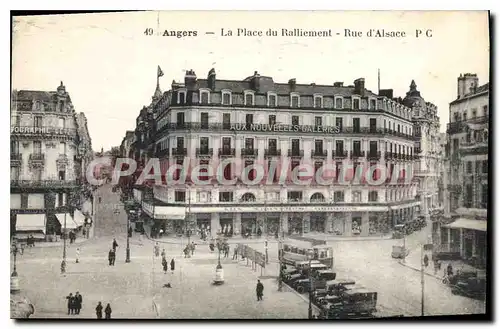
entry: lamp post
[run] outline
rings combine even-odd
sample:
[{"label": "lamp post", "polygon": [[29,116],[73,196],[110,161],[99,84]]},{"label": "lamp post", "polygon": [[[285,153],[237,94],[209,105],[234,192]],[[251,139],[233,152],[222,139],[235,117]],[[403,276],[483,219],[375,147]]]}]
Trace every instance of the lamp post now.
[{"label": "lamp post", "polygon": [[14,240],[13,246],[12,244],[11,252],[13,255],[13,271],[11,275],[11,285],[10,289],[11,293],[15,293],[19,292],[20,288],[19,287],[19,280],[17,270],[17,257],[18,249],[17,244]]},{"label": "lamp post", "polygon": [[125,262],[128,263],[130,263],[130,226],[130,214],[131,213],[127,212],[127,233],[126,231],[127,237],[126,254],[126,258]]},{"label": "lamp post", "polygon": [[223,269],[220,262],[220,256],[221,250],[223,246],[223,243],[220,237],[218,237],[217,240],[218,259],[218,263],[216,267],[216,270],[214,282],[215,285],[220,285],[224,283],[224,274]]},{"label": "lamp post", "polygon": [[[283,224],[283,220],[282,213],[280,213],[279,227],[278,238],[278,250],[279,270],[278,291],[282,292],[283,284],[282,270],[283,266],[283,249],[284,237]],[[281,202],[280,205],[281,207]]]},{"label": "lamp post", "polygon": [[309,275],[309,299],[308,314],[308,318],[311,319],[313,318],[312,305],[312,300],[313,282],[313,278],[311,264],[313,257],[313,252],[311,249],[308,253],[309,263],[309,269],[308,267]]},{"label": "lamp post", "polygon": [[61,274],[64,274],[66,271],[66,250],[67,226],[67,212],[64,213],[64,218],[63,237],[63,252],[61,266]]}]

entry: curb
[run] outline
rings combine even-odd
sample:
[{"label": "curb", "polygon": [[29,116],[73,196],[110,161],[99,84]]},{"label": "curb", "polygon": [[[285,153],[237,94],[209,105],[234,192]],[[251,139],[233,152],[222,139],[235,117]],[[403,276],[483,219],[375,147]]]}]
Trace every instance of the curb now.
[{"label": "curb", "polygon": [[[411,269],[418,272],[421,272],[421,269],[419,269],[413,266],[403,263],[401,262],[403,261],[399,261],[399,264],[403,266]],[[428,273],[424,271],[425,276],[426,275],[434,278],[441,281],[442,279],[442,278],[437,276],[433,274]]]},{"label": "curb", "polygon": [[[369,241],[392,240],[392,237],[383,237],[379,238],[346,238],[326,239],[327,242],[333,241],[336,242],[350,242]],[[164,239],[155,239],[151,238],[149,234],[145,231],[144,235],[150,240],[156,242],[167,244],[181,244],[180,237],[179,240],[168,239],[162,240]],[[241,243],[250,245],[253,244],[260,244],[265,242],[265,240],[260,241],[256,241],[252,239],[247,239],[237,240],[231,241],[230,237],[228,241],[231,245],[231,243]],[[267,242],[271,244],[280,242],[275,239],[268,239]],[[199,244],[208,244],[208,242],[196,243]],[[291,240],[293,239],[287,238],[285,240]],[[187,238],[182,238],[183,240],[187,240]]]},{"label": "curb", "polygon": [[[44,242],[40,242],[42,243],[38,243],[35,247],[31,247],[36,249],[39,248],[48,248],[63,247],[64,243],[58,244],[44,245]],[[67,243],[67,246],[72,245],[79,245],[77,246],[83,245],[87,243],[96,239],[95,237],[91,237],[93,238],[86,239],[82,241],[76,242],[75,242],[72,244]],[[24,248],[27,249],[29,248]]]}]

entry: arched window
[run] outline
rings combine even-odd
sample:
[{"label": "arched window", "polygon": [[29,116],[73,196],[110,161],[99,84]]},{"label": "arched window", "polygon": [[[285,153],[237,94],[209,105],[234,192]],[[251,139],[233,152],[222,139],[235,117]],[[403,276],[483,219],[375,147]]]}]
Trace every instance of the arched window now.
[{"label": "arched window", "polygon": [[315,193],[311,196],[310,201],[313,202],[324,202],[325,200],[325,198],[322,193],[316,192],[318,193]]},{"label": "arched window", "polygon": [[251,193],[246,193],[242,196],[241,201],[244,202],[255,202],[256,200],[255,196]]}]

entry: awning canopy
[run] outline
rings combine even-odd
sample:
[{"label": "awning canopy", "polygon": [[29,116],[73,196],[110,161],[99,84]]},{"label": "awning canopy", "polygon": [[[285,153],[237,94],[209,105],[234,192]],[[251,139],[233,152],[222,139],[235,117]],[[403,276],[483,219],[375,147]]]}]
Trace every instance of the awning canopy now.
[{"label": "awning canopy", "polygon": [[66,229],[76,229],[78,226],[75,222],[72,217],[69,213],[65,213],[67,214],[56,214],[56,218],[57,218],[61,225],[61,229],[64,229],[65,225],[65,216],[66,218]]},{"label": "awning canopy", "polygon": [[455,228],[461,228],[486,232],[487,230],[487,221],[485,220],[477,220],[462,218],[460,218],[455,221],[449,224],[443,225],[444,227]]},{"label": "awning canopy", "polygon": [[80,210],[76,209],[75,208],[74,215],[74,220],[78,227],[79,226],[83,226],[85,222],[85,218],[86,218],[81,212]]},{"label": "awning canopy", "polygon": [[46,214],[17,214],[16,221],[16,231],[42,231],[45,235],[46,229]]}]

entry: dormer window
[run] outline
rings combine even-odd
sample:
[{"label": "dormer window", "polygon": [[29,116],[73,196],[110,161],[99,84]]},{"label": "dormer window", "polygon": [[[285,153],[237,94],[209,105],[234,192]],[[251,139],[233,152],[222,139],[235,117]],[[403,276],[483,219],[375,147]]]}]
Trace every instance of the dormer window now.
[{"label": "dormer window", "polygon": [[246,91],[245,94],[245,105],[248,106],[253,106],[254,104],[254,93],[250,91]]},{"label": "dormer window", "polygon": [[370,99],[369,104],[369,109],[372,110],[376,110],[377,108],[377,100],[375,99]]},{"label": "dormer window", "polygon": [[323,108],[323,96],[319,95],[314,95],[314,108]]},{"label": "dormer window", "polygon": [[299,95],[295,94],[291,94],[290,96],[290,100],[291,108],[299,108],[300,106],[300,99]]},{"label": "dormer window", "polygon": [[231,105],[231,92],[229,91],[222,91],[222,105]]},{"label": "dormer window", "polygon": [[35,109],[36,111],[40,111],[41,109],[41,103],[40,101],[36,101],[35,104]]},{"label": "dormer window", "polygon": [[335,109],[343,109],[343,97],[337,96],[335,98]]},{"label": "dormer window", "polygon": [[185,104],[186,102],[186,91],[178,91],[178,95],[177,100],[178,104]]},{"label": "dormer window", "polygon": [[274,93],[268,93],[267,102],[268,103],[267,106],[270,107],[276,107],[277,105],[277,95]]},{"label": "dormer window", "polygon": [[352,109],[359,110],[360,108],[360,98],[358,97],[352,97]]},{"label": "dormer window", "polygon": [[200,90],[200,103],[203,104],[209,104],[210,102],[210,92],[206,90]]}]

